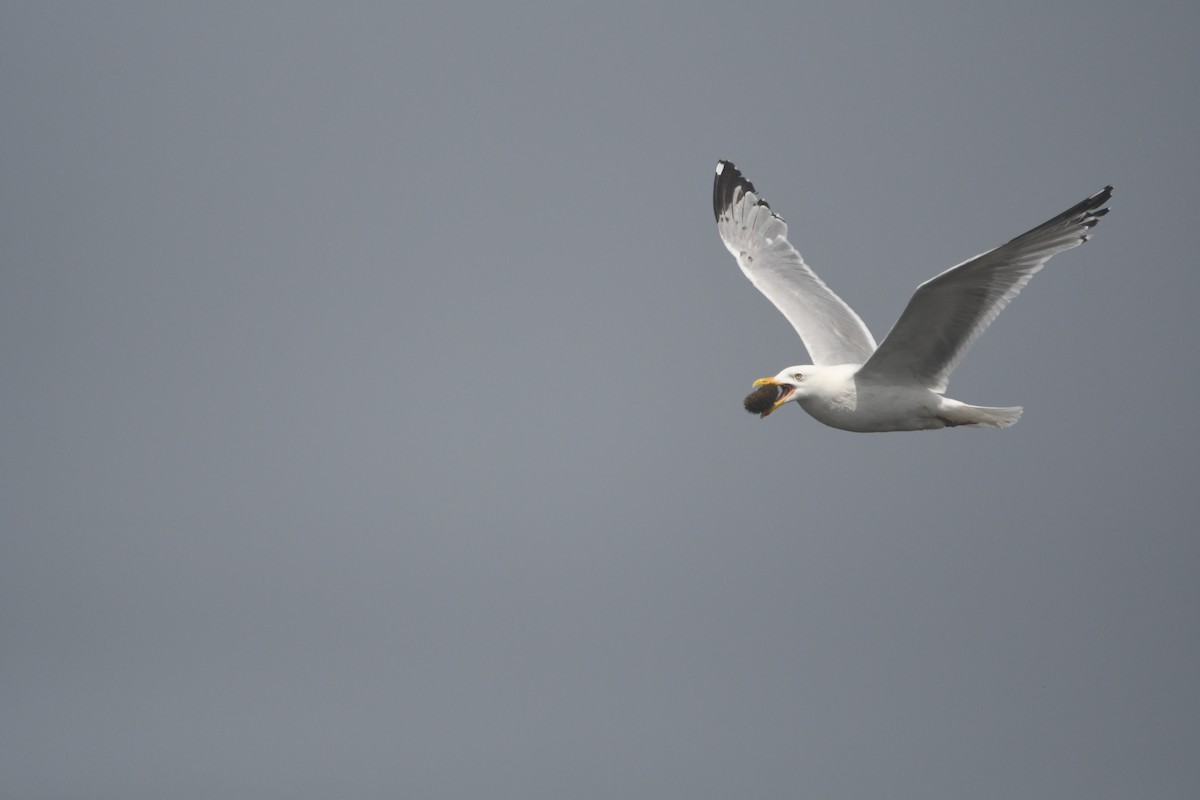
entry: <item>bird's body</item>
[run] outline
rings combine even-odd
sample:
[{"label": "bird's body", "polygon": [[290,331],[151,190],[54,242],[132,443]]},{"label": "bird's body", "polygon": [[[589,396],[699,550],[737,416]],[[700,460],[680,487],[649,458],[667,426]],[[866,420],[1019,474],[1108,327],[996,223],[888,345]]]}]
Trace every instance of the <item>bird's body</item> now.
[{"label": "bird's body", "polygon": [[831,427],[860,432],[922,430],[962,426],[1004,428],[1018,421],[1022,408],[972,406],[943,396],[949,375],[975,339],[1053,254],[1087,241],[1087,232],[1108,209],[1099,207],[1111,196],[1111,186],[1018,238],[956,266],[920,286],[889,335],[878,347],[862,320],[813,273],[787,239],[787,226],[730,162],[718,162],[714,184],[714,211],[722,240],[749,279],[787,317],[802,338],[815,364],[789,367],[772,378],[759,379],[754,386],[778,389],[774,400],[753,394],[747,398],[746,409],[765,416],[793,399],[812,417]]},{"label": "bird's body", "polygon": [[860,364],[820,366],[809,365],[791,368],[797,372],[802,370],[804,391],[798,392],[795,401],[812,417],[828,426],[854,432],[878,432],[934,429],[967,425],[979,427],[1004,427],[1016,421],[1022,411],[1018,408],[993,408],[973,406],[950,399],[921,386],[876,382],[859,376]]}]

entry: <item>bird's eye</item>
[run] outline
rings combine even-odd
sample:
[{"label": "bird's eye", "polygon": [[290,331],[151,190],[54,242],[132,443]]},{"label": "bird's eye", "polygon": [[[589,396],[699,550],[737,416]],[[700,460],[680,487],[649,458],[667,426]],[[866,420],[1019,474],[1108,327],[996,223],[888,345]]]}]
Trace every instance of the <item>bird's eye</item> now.
[{"label": "bird's eye", "polygon": [[793,378],[797,380],[802,380],[803,378],[803,374],[799,372],[795,372],[797,373],[793,373]]}]

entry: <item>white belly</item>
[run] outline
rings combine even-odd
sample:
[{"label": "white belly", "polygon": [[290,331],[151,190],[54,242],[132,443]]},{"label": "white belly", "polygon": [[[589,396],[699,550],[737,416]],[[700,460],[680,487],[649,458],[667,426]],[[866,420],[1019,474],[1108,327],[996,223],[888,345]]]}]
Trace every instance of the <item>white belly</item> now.
[{"label": "white belly", "polygon": [[942,397],[924,388],[891,386],[859,386],[852,383],[840,391],[826,396],[808,396],[797,401],[808,414],[828,426],[854,432],[871,432],[921,430],[946,427],[949,421],[938,414],[944,401]]}]

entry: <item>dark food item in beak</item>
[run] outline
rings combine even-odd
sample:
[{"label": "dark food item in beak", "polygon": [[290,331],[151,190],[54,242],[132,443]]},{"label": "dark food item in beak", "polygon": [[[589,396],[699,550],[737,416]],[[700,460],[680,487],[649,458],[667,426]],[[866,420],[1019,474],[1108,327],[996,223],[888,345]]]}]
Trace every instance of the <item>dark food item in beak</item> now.
[{"label": "dark food item in beak", "polygon": [[763,415],[770,412],[781,395],[781,387],[768,384],[759,387],[744,398],[744,408],[748,413]]}]

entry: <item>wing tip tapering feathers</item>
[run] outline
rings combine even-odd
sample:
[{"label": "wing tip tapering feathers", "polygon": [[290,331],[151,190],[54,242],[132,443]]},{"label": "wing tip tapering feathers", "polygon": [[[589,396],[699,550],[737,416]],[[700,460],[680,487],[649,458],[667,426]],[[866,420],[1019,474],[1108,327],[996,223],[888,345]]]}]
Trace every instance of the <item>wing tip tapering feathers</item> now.
[{"label": "wing tip tapering feathers", "polygon": [[1100,191],[1084,200],[1072,211],[1083,214],[1081,223],[1086,232],[1080,236],[1081,242],[1088,242],[1091,237],[1090,230],[1096,226],[1100,218],[1108,214],[1111,210],[1103,205],[1110,200],[1113,192],[1113,185],[1108,185]]},{"label": "wing tip tapering feathers", "polygon": [[[713,204],[714,216],[718,222],[722,213],[730,207],[736,200],[740,190],[741,195],[747,192],[757,194],[753,184],[745,178],[732,162],[725,160],[720,160],[716,166],[713,191]],[[759,205],[769,208],[769,204],[760,197],[757,201]]]}]

